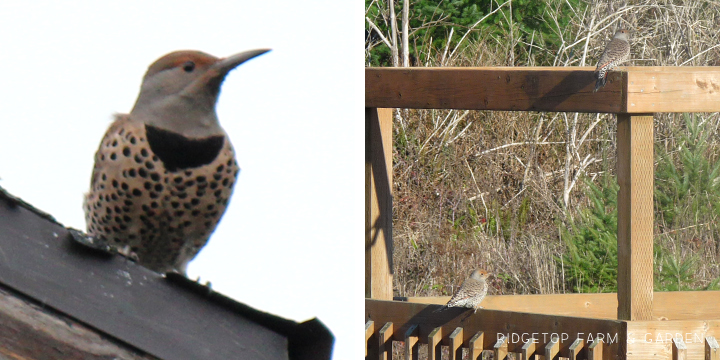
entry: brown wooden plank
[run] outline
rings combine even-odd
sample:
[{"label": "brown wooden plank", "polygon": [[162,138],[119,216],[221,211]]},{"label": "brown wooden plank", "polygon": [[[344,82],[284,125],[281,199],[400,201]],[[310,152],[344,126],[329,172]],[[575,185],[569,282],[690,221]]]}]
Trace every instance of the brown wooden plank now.
[{"label": "brown wooden plank", "polygon": [[418,330],[417,325],[412,325],[405,333],[404,337],[405,347],[405,360],[418,360],[418,344],[419,346],[418,337]]},{"label": "brown wooden plank", "polygon": [[695,67],[691,69],[685,69],[681,67],[666,67],[662,72],[642,67],[629,67],[628,70],[627,112],[640,113],[669,112],[713,112],[720,111],[720,67]]},{"label": "brown wooden plank", "polygon": [[[488,295],[483,301],[483,305],[486,309],[581,317],[613,319],[617,319],[617,293],[601,293],[599,294],[554,294],[532,295]],[[672,320],[698,320],[720,318],[720,306],[716,305],[720,295],[720,291],[676,291],[672,292],[653,292],[653,319]],[[446,304],[450,296],[438,296],[436,297],[413,297],[401,298],[405,301],[416,303],[433,304]]]},{"label": "brown wooden plank", "polygon": [[469,344],[470,360],[477,360],[481,359],[484,348],[484,332],[479,331],[469,340]]},{"label": "brown wooden plank", "polygon": [[569,360],[578,360],[586,357],[586,354],[583,354],[583,350],[585,342],[583,339],[579,338],[573,342],[569,348],[569,357],[568,355]]},{"label": "brown wooden plank", "polygon": [[672,355],[672,338],[681,337],[687,349],[687,359],[700,360],[705,359],[705,338],[711,336],[717,338],[720,334],[720,320],[678,320],[676,321],[637,321],[627,322],[628,342],[627,359],[670,359]]},{"label": "brown wooden plank", "polygon": [[463,358],[462,354],[463,334],[463,327],[458,327],[449,335],[449,345],[450,349],[449,354],[449,360],[462,360]]},{"label": "brown wooden plank", "polygon": [[442,327],[435,327],[428,335],[428,360],[441,360],[441,356],[442,352],[441,351],[442,331]]},{"label": "brown wooden plank", "polygon": [[682,338],[680,337],[678,338],[673,338],[672,341],[672,359],[675,360],[687,360],[687,349]]},{"label": "brown wooden plank", "polygon": [[365,107],[393,108],[458,109],[529,111],[616,112],[622,111],[622,77],[626,74],[618,71],[611,72],[608,83],[602,92],[592,93],[595,82],[592,67],[494,67],[490,68],[365,68]]},{"label": "brown wooden plank", "polygon": [[536,351],[536,343],[534,338],[531,338],[526,341],[525,341],[520,350],[520,359],[523,360],[529,360],[532,358]]},{"label": "brown wooden plank", "polygon": [[619,114],[618,118],[617,131],[617,176],[620,187],[618,195],[618,319],[629,320],[648,320],[652,318],[653,294],[653,185],[654,178],[653,137],[653,115],[634,116]]},{"label": "brown wooden plank", "polygon": [[720,360],[720,356],[719,351],[720,348],[717,341],[716,341],[715,337],[711,336],[705,336],[705,360]]},{"label": "brown wooden plank", "polygon": [[[370,320],[368,320],[365,325],[365,356],[368,357],[368,347],[372,345],[370,345],[370,340],[373,336],[375,332],[374,321]],[[371,353],[373,353],[372,350]]]},{"label": "brown wooden plank", "polygon": [[366,299],[365,304],[366,318],[376,321],[391,321],[400,329],[405,329],[413,324],[418,324],[421,342],[435,328],[440,327],[447,334],[459,327],[463,327],[464,342],[479,331],[484,331],[483,349],[491,348],[499,336],[509,337],[509,351],[515,351],[531,334],[539,333],[537,347],[541,348],[547,345],[550,334],[562,334],[560,341],[560,352],[565,353],[576,338],[588,339],[590,334],[595,339],[600,333],[605,338],[614,338],[613,342],[608,342],[606,355],[608,360],[620,352],[620,346],[627,337],[624,323],[616,320],[582,318],[480,309],[476,314],[461,308],[451,308],[441,312],[434,312],[439,306],[403,302]]},{"label": "brown wooden plank", "polygon": [[366,215],[365,254],[366,259],[365,288],[366,298],[392,300],[392,273],[393,269],[392,260],[393,249],[392,230],[392,109],[366,108],[366,149],[365,168],[366,200],[365,207]]},{"label": "brown wooden plank", "polygon": [[501,360],[505,360],[508,355],[508,347],[507,338],[503,337],[501,337],[496,340],[496,342],[493,346],[494,359]]},{"label": "brown wooden plank", "polygon": [[386,322],[384,326],[380,330],[378,333],[378,358],[381,360],[387,360],[392,359],[392,340],[394,332],[394,326],[392,322]]}]

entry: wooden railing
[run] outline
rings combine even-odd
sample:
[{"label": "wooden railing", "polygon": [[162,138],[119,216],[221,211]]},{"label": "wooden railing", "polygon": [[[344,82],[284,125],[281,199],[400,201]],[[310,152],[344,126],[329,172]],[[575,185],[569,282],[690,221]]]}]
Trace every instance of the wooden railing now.
[{"label": "wooden railing", "polygon": [[[600,328],[619,331],[618,344],[601,344],[602,358],[665,358],[676,357],[701,358],[703,354],[717,354],[714,338],[720,328],[720,314],[713,310],[704,311],[690,318],[672,315],[671,321],[657,321],[669,318],[659,314],[653,298],[653,112],[705,112],[720,111],[720,67],[627,67],[610,73],[607,86],[594,94],[593,68],[366,68],[366,93],[366,297],[370,299],[392,300],[393,247],[392,236],[392,108],[457,109],[515,111],[594,112],[617,113],[617,175],[620,188],[618,196],[618,291],[613,309],[604,309],[605,313],[615,313],[618,320],[561,316],[548,317],[542,314],[482,310],[467,319],[469,327],[443,315],[438,318],[427,313],[422,304],[366,300],[366,317],[373,325],[366,325],[366,335],[377,336],[390,323],[377,342],[381,354],[389,339],[406,340],[413,344],[437,344],[427,337],[438,327],[444,343],[486,349],[498,345],[494,331],[516,328],[532,332],[552,329],[552,320],[563,326],[556,329],[568,334]],[[526,348],[546,349],[549,343],[515,343],[509,338],[508,351],[515,352]],[[570,348],[578,337],[569,336],[549,348],[557,347],[560,356],[570,356]],[[676,303],[678,308],[691,309],[699,304],[685,296]],[[693,333],[692,341],[670,338],[664,335]],[[589,340],[572,348],[589,355]],[[720,301],[720,294],[709,292],[714,298],[702,297],[716,304]],[[644,334],[638,341],[619,334]],[[498,322],[488,327],[484,321],[488,316]],[[412,314],[410,318],[397,319],[397,313]],[[693,310],[678,310],[677,314],[687,313]],[[481,342],[475,335],[483,333]]]}]

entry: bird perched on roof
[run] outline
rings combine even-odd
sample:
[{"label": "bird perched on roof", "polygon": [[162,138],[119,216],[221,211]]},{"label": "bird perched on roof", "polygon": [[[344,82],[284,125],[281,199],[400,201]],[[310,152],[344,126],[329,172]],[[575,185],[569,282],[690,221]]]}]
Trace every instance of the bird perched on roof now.
[{"label": "bird perched on roof", "polygon": [[221,85],[230,71],[248,60],[265,53],[268,48],[243,52],[226,58],[218,58],[199,51],[177,51],[163,56],[151,65],[144,76],[137,101],[129,114],[118,114],[104,136],[96,153],[90,190],[86,195],[84,205],[89,238],[108,244],[122,254],[135,259],[143,266],[161,273],[174,271],[185,274],[187,265],[207,242],[223,214],[233,190],[239,169],[230,140],[218,121],[215,109]]},{"label": "bird perched on roof", "polygon": [[600,88],[604,86],[607,80],[608,71],[616,67],[629,59],[630,51],[629,36],[630,38],[630,31],[626,29],[620,29],[615,32],[612,40],[608,43],[599,60],[595,70],[596,84],[594,91],[595,92]]},{"label": "bird perched on roof", "polygon": [[478,269],[473,271],[470,277],[465,280],[460,287],[450,299],[447,304],[435,311],[441,311],[451,307],[462,307],[474,309],[476,311],[481,307],[479,305],[487,294],[488,288],[487,279],[489,276],[488,272],[482,269]]}]

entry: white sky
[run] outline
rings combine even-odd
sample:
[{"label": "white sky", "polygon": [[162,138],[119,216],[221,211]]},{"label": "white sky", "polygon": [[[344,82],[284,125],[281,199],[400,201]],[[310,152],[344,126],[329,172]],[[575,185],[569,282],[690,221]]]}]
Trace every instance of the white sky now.
[{"label": "white sky", "polygon": [[0,186],[56,217],[63,225],[85,229],[81,197],[88,190],[94,152],[114,113],[129,112],[137,96],[141,80],[149,64],[168,52],[183,49],[199,50],[222,57],[253,48],[273,48],[271,52],[241,65],[226,78],[217,107],[219,119],[233,142],[242,169],[228,210],[209,244],[189,267],[189,275],[211,281],[214,289],[255,308],[300,322],[316,316],[336,335],[334,359],[346,359],[362,357],[364,234],[364,119],[362,1],[128,1],[117,2],[0,1],[0,65],[4,73],[0,87]]}]

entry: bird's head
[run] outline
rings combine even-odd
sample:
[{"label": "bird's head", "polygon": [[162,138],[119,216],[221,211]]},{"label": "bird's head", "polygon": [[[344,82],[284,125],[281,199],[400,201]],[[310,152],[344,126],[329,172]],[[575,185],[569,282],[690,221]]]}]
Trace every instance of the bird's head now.
[{"label": "bird's head", "polygon": [[482,269],[477,269],[471,274],[471,278],[473,278],[477,280],[486,280],[490,275],[486,270]]},{"label": "bird's head", "polygon": [[620,39],[625,41],[629,41],[630,36],[632,32],[628,29],[619,29],[615,32],[614,37],[616,39]]},{"label": "bird's head", "polygon": [[191,137],[199,137],[217,134],[221,132],[215,111],[215,107],[222,82],[231,70],[248,60],[268,52],[269,48],[242,52],[226,58],[220,58],[198,51],[178,51],[170,53],[156,60],[148,69],[143,79],[139,96],[130,115],[137,120]]}]

